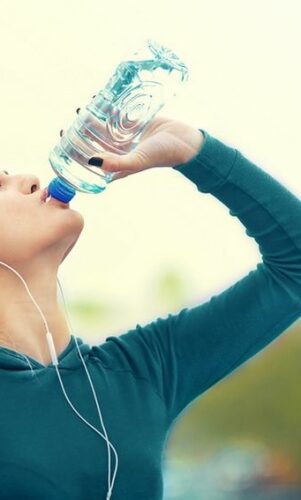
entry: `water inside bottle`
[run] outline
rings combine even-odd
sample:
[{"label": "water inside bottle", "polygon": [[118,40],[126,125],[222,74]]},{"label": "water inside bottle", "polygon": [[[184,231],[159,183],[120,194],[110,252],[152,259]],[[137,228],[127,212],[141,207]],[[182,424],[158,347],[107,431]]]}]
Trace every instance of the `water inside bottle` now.
[{"label": "water inside bottle", "polygon": [[54,171],[79,191],[89,193],[101,193],[112,179],[113,174],[105,172],[100,168],[88,164],[89,157],[99,156],[106,151],[121,155],[126,154],[136,147],[143,131],[147,124],[164,105],[167,99],[166,86],[169,92],[173,92],[178,83],[187,79],[188,75],[188,69],[173,52],[157,43],[149,40],[144,54],[136,59],[120,62],[107,84],[77,116],[71,127],[64,133],[60,141],[50,153],[49,160]]}]

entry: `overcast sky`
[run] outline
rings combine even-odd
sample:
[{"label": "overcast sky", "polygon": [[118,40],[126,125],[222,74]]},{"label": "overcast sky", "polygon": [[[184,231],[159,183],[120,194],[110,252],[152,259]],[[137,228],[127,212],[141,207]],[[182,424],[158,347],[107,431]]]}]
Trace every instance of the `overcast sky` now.
[{"label": "overcast sky", "polygon": [[[43,187],[55,176],[48,161],[49,150],[58,142],[60,129],[69,127],[76,115],[75,108],[85,106],[110,77],[113,66],[149,37],[173,49],[187,64],[191,76],[181,97],[162,109],[161,113],[190,123],[238,149],[248,158],[271,174],[297,195],[301,196],[300,110],[300,51],[301,41],[300,18],[300,1],[255,0],[251,2],[234,0],[188,0],[180,2],[162,0],[140,1],[133,0],[108,2],[93,0],[78,1],[64,0],[1,0],[0,62],[1,102],[1,150],[0,169],[39,175]],[[68,301],[77,296],[119,303],[125,311],[123,318],[117,318],[112,328],[123,328],[158,315],[149,301],[150,289],[159,273],[167,268],[178,270],[187,284],[188,304],[200,303],[232,284],[257,265],[260,257],[256,242],[245,234],[245,229],[237,218],[230,216],[228,209],[210,194],[202,194],[181,174],[170,168],[157,168],[114,182],[100,195],[78,194],[71,204],[85,217],[85,227],[76,245],[62,266],[59,275]]]}]

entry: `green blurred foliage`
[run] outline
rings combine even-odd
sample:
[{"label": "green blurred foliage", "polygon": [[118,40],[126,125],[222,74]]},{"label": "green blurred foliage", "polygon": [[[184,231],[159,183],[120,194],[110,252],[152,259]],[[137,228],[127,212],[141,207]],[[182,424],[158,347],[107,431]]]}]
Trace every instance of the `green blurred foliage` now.
[{"label": "green blurred foliage", "polygon": [[[193,402],[179,417],[171,431],[167,445],[167,457],[178,457],[190,459],[202,459],[224,444],[235,442],[260,443],[268,447],[271,452],[282,452],[292,459],[301,479],[301,392],[300,388],[301,372],[301,321],[295,323],[264,349],[223,379],[210,388]],[[153,302],[173,311],[187,304],[187,281],[174,269],[168,269],[156,276],[151,289],[151,298]],[[118,313],[119,305],[79,300],[71,303],[69,308],[76,320],[83,328],[93,324],[98,326],[109,319],[111,315]]]},{"label": "green blurred foliage", "polygon": [[301,397],[300,393],[301,367],[301,325],[299,321],[268,346],[229,375],[210,388],[193,402],[180,416],[175,425],[168,447],[168,454],[202,458],[222,445],[236,441],[260,443],[268,447],[271,452],[280,452],[292,459],[301,480]]},{"label": "green blurred foliage", "polygon": [[115,310],[115,308],[112,304],[108,304],[104,302],[80,299],[71,301],[68,305],[68,309],[72,317],[78,325],[88,328],[93,325],[100,325],[108,319]]},{"label": "green blurred foliage", "polygon": [[187,285],[184,276],[175,269],[169,268],[171,269],[166,269],[160,274],[156,276],[156,280],[152,287],[151,293],[153,301],[161,307],[174,309],[179,308],[185,303],[185,299],[187,296]]}]

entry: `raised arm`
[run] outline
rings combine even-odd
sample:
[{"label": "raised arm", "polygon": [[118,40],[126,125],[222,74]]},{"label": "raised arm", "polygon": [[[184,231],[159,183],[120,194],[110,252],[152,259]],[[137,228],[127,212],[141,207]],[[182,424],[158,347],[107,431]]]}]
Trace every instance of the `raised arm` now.
[{"label": "raised arm", "polygon": [[202,304],[190,308],[186,307],[177,313],[158,318],[147,325],[140,325],[117,337],[108,337],[104,346],[112,364],[132,371],[135,376],[147,379],[166,406],[167,417],[170,423],[188,405],[210,387],[226,376],[271,342],[301,316],[301,201],[278,181],[246,158],[237,150],[225,144],[202,129],[198,129],[203,133],[205,139],[199,152],[187,162],[173,167],[192,181],[200,192],[211,194],[228,208],[230,215],[238,218],[246,229],[246,234],[256,240],[263,260],[252,270],[231,286]]}]

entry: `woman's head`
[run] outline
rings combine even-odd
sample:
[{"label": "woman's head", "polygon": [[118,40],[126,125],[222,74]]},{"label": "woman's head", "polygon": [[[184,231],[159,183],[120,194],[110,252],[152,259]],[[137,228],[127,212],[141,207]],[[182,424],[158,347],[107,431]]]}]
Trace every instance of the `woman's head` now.
[{"label": "woman's head", "polygon": [[[61,352],[71,339],[69,329],[57,299],[57,269],[75,244],[84,226],[84,220],[80,213],[63,205],[46,203],[41,200],[42,191],[39,179],[33,174],[9,174],[5,171],[0,171],[0,260],[12,268],[20,274],[43,313],[53,337],[57,352]],[[10,269],[0,263],[0,344],[26,354],[44,362],[50,362],[48,347],[45,337],[45,326],[37,309],[19,277]]]},{"label": "woman's head", "polygon": [[39,180],[35,175],[27,174],[10,174],[3,169],[0,173],[0,233],[1,237],[0,252],[0,260],[10,265],[18,265],[22,268],[34,260],[46,259],[56,267],[62,262],[75,244],[84,226],[84,220],[80,213],[70,208],[66,205],[54,204],[42,201],[41,197],[42,191]]}]

